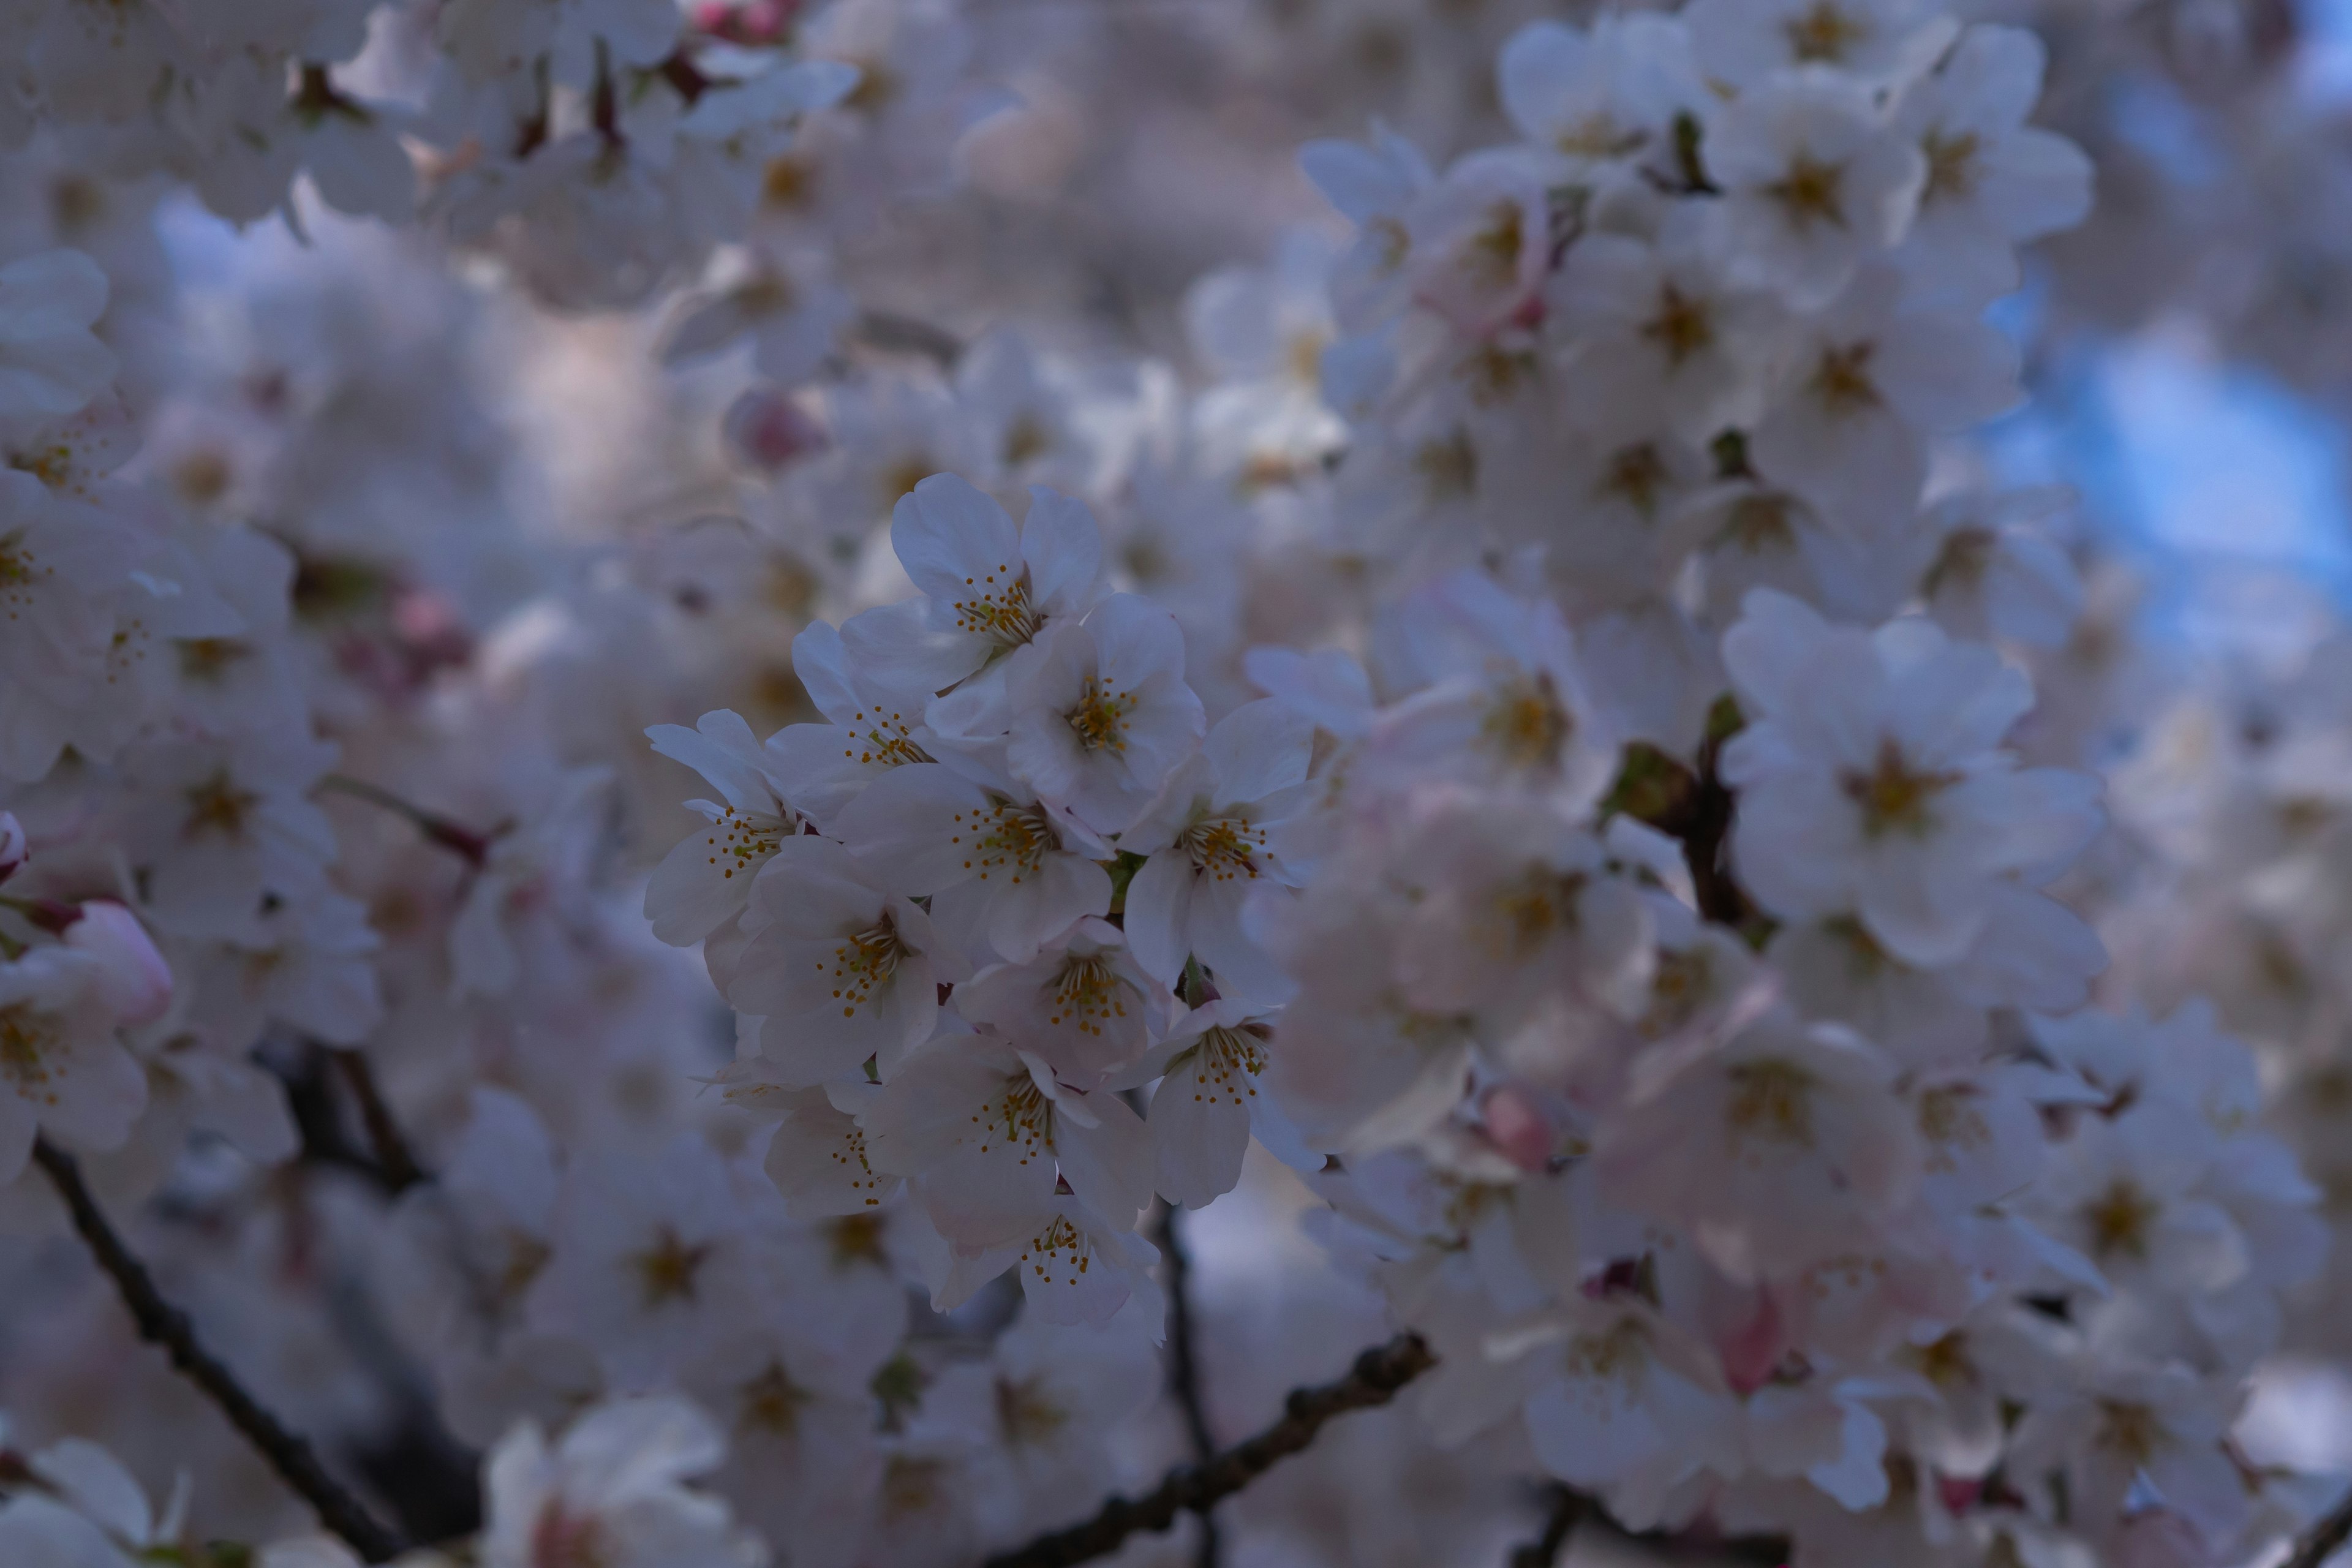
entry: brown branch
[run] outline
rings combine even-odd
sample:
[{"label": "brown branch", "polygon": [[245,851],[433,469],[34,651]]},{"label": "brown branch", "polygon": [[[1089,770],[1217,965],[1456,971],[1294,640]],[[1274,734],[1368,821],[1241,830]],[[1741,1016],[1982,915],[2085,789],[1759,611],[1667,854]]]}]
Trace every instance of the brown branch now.
[{"label": "brown branch", "polygon": [[[1154,1238],[1165,1262],[1169,1321],[1170,1384],[1181,1410],[1196,1466],[1206,1466],[1215,1459],[1216,1446],[1206,1418],[1190,1300],[1190,1261],[1178,1229],[1180,1206],[1163,1201]],[[1199,1511],[1200,1535],[1195,1556],[1196,1568],[1218,1568],[1222,1546],[1213,1510],[1203,1509]],[[1198,971],[1188,966],[1188,979]]]},{"label": "brown branch", "polygon": [[2290,1555],[2280,1564],[2280,1568],[2318,1568],[2352,1537],[2352,1492],[2348,1494],[2331,1510],[2318,1520],[2297,1540]]},{"label": "brown branch", "polygon": [[1332,1383],[1293,1390],[1285,1402],[1285,1415],[1275,1424],[1202,1465],[1181,1467],[1170,1472],[1152,1491],[1139,1499],[1112,1497],[1091,1520],[988,1559],[985,1568],[1068,1568],[1116,1550],[1131,1533],[1167,1530],[1180,1511],[1202,1512],[1243,1489],[1284,1458],[1305,1448],[1328,1421],[1347,1412],[1387,1404],[1401,1388],[1436,1363],[1434,1355],[1418,1335],[1409,1331],[1360,1354],[1347,1375]]},{"label": "brown branch", "polygon": [[507,830],[504,826],[483,834],[425,808],[383,787],[350,775],[331,773],[319,781],[318,788],[367,802],[410,821],[427,840],[461,857],[477,871],[486,864],[492,843]]},{"label": "brown branch", "polygon": [[966,346],[955,334],[929,321],[885,310],[866,310],[860,314],[854,326],[855,336],[871,347],[887,352],[910,353],[932,359],[943,369],[952,369],[961,358]]},{"label": "brown branch", "polygon": [[1595,1502],[1586,1495],[1562,1484],[1554,1483],[1544,1489],[1549,1503],[1544,1527],[1538,1537],[1514,1549],[1508,1560],[1508,1568],[1553,1568],[1574,1527],[1597,1508]]},{"label": "brown branch", "polygon": [[427,1175],[415,1156],[399,1124],[382,1096],[365,1055],[357,1049],[330,1047],[328,1053],[352,1091],[373,1152],[381,1183],[387,1194],[393,1196],[425,1180]]},{"label": "brown branch", "polygon": [[308,1441],[287,1428],[238,1383],[234,1374],[202,1345],[187,1315],[163,1297],[144,1265],[116,1234],[84,1182],[75,1159],[41,1139],[32,1152],[66,1203],[78,1233],[112,1281],[142,1339],[163,1348],[174,1367],[202,1390],[268,1462],[277,1474],[314,1509],[321,1523],[371,1563],[388,1561],[404,1551],[404,1542],[325,1470]]}]

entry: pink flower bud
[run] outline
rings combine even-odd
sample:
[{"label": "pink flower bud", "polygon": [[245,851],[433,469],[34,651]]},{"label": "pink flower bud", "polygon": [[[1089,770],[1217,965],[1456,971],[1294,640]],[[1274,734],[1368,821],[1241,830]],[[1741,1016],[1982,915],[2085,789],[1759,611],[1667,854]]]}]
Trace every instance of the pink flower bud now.
[{"label": "pink flower bud", "polygon": [[173,972],[133,912],[120,902],[98,899],[80,904],[78,918],[63,931],[63,943],[90,954],[100,964],[99,993],[121,1023],[134,1026],[152,1022],[168,1009],[173,995]]},{"label": "pink flower bud", "polygon": [[1755,1310],[1748,1320],[1719,1339],[1717,1346],[1727,1382],[1743,1396],[1766,1384],[1779,1367],[1790,1344],[1787,1326],[1771,1289],[1759,1289]]},{"label": "pink flower bud", "polygon": [[730,408],[724,419],[724,434],[730,451],[749,464],[772,475],[831,445],[825,429],[791,397],[772,388],[755,388],[741,395]]},{"label": "pink flower bud", "polygon": [[2118,1538],[2114,1560],[2118,1568],[2206,1568],[2217,1559],[2193,1525],[2181,1515],[2159,1508],[2137,1513],[2125,1523]]},{"label": "pink flower bud", "polygon": [[30,858],[26,836],[18,819],[11,813],[0,809],[0,881],[4,881]]},{"label": "pink flower bud", "polygon": [[1532,1173],[1545,1171],[1557,1137],[1551,1121],[1533,1095],[1517,1086],[1505,1085],[1493,1089],[1483,1101],[1485,1130],[1489,1142],[1512,1163]]}]

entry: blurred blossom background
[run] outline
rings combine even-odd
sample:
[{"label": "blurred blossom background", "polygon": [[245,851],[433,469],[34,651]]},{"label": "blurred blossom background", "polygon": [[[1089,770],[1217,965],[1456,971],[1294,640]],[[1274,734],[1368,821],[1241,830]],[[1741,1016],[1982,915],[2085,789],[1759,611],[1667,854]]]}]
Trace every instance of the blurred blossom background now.
[{"label": "blurred blossom background", "polygon": [[[0,158],[0,262],[66,246],[103,268],[121,408],[121,481],[196,520],[244,523],[284,547],[289,642],[267,673],[341,751],[334,769],[497,838],[470,866],[368,800],[326,794],[349,943],[311,936],[300,984],[254,1005],[259,1055],[173,1078],[160,1042],[142,1060],[183,1131],[85,1162],[166,1288],[260,1395],[426,1542],[474,1527],[470,1467],[520,1411],[549,1415],[576,1369],[450,1352],[420,1203],[331,1157],[366,1131],[332,1053],[363,1045],[379,1092],[432,1169],[474,1161],[479,1089],[519,1098],[555,1143],[652,1158],[682,1128],[730,1152],[767,1131],[729,1092],[738,1030],[697,952],[655,942],[641,912],[653,868],[704,820],[680,804],[704,786],[644,735],[731,708],[761,736],[819,715],[793,657],[797,634],[912,591],[887,540],[891,509],[928,474],[960,472],[1013,508],[1033,482],[1085,500],[1103,525],[1106,579],[1173,612],[1213,717],[1253,696],[1244,649],[1364,647],[1382,570],[1339,528],[1350,425],[1326,283],[1357,232],[1300,170],[1302,143],[1392,131],[1435,166],[1516,135],[1496,95],[1496,54],[1529,21],[1589,22],[1598,6],[1505,0],[690,0],[679,23],[703,73],[780,47],[863,73],[766,153],[692,127],[693,97],[654,110],[666,64],[620,110],[629,159],[677,140],[645,187],[709,178],[709,210],[646,199],[507,191],[473,126],[520,89],[460,84],[435,54],[448,6],[406,0],[338,10],[365,29],[332,71],[416,169],[414,192],[329,201],[313,172],[248,202],[203,159],[155,153],[119,122],[45,123]],[[2257,1056],[2271,1128],[2302,1162],[2337,1246],[2284,1305],[2234,1438],[2248,1467],[2352,1474],[2352,5],[2341,0],[1963,0],[1958,16],[2032,29],[2049,53],[2038,120],[2090,154],[2097,200],[2084,224],[2033,245],[1990,319],[2023,349],[2024,406],[1934,447],[1929,489],[2014,489],[2080,578],[2082,611],[2062,640],[2022,654],[2042,701],[2014,742],[2028,761],[2101,773],[2109,824],[2057,889],[2108,945],[2098,1000],[2162,1015],[2199,995]],[[305,1509],[112,1309],[111,1291],[29,1178],[0,1191],[0,1448],[98,1440],[159,1500],[185,1480],[186,1539],[265,1541],[313,1529]],[[1370,1258],[1307,1179],[1253,1145],[1235,1192],[1184,1220],[1194,1351],[1208,1425],[1229,1442],[1280,1416],[1286,1389],[1334,1377],[1394,1329]],[[1441,1448],[1401,1404],[1352,1415],[1219,1510],[1225,1561],[1239,1568],[1500,1563],[1542,1522],[1521,1439],[1501,1431]],[[1071,1452],[972,1479],[955,1529],[860,1545],[803,1490],[779,1503],[731,1471],[717,1483],[787,1563],[958,1563],[1189,1458],[1183,1411],[1156,1392]],[[866,1310],[895,1323],[877,1360],[947,1395],[1015,1314],[1005,1281],[945,1313],[881,1276]],[[1590,1528],[1565,1562],[1755,1560],[1710,1542],[1638,1542]],[[915,1245],[836,1218],[797,1242],[812,1272]],[[594,92],[557,93],[552,143],[598,140]],[[1192,1523],[1127,1545],[1125,1564],[1198,1562]],[[936,1457],[899,1443],[879,1488],[944,1484]],[[66,773],[0,802],[59,832]],[[18,0],[0,26],[33,27],[40,0]]]}]

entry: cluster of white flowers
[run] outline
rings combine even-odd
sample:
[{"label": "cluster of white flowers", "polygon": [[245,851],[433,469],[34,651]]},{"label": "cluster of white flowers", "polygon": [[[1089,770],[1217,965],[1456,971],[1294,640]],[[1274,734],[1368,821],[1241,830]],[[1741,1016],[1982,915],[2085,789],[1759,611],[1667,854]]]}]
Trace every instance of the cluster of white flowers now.
[{"label": "cluster of white flowers", "polygon": [[[1977,437],[2026,399],[2025,247],[2091,214],[2093,155],[2035,121],[2048,65],[2105,181],[2130,163],[2084,89],[2168,69],[2261,125],[2246,57],[2196,74],[2179,4],[2168,45],[2055,4],[1995,24],[1935,0],[1705,0],[1558,18],[1414,1],[1220,0],[1192,19],[895,0],[0,0],[0,1563],[406,1568],[970,1568],[1303,1405],[1280,1395],[1399,1331],[1434,1364],[1218,1512],[1259,1562],[1466,1561],[1536,1532],[1526,1483],[1545,1479],[1662,1541],[1767,1540],[1792,1563],[2220,1568],[2272,1552],[2334,1499],[2243,1418],[2291,1355],[2343,1356],[2328,1236],[2347,1184],[2345,648],[2168,687],[2131,622],[2129,584],[2053,488],[2011,484]],[[2233,337],[2319,384],[2334,362],[2210,279],[2189,292]],[[130,1333],[194,1335],[256,1405],[231,1427]],[[2084,303],[2121,241],[2046,268],[2053,319],[2128,317]],[[1218,1562],[1205,1521],[1127,1560]],[[322,1481],[257,1431],[273,1421],[316,1441]],[[1376,114],[1370,138],[1258,147]]]}]

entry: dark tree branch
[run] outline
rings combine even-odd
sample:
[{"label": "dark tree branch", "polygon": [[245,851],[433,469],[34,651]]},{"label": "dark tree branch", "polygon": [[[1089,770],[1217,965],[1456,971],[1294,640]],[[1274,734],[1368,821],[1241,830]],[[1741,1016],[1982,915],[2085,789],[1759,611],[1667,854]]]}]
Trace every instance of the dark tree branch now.
[{"label": "dark tree branch", "polygon": [[76,1230],[113,1282],[142,1338],[164,1349],[174,1367],[201,1389],[264,1457],[279,1477],[314,1509],[321,1523],[370,1563],[383,1563],[402,1552],[404,1542],[326,1471],[307,1440],[289,1430],[239,1384],[234,1374],[200,1344],[188,1316],[163,1297],[145,1267],[116,1234],[84,1182],[74,1158],[43,1141],[37,1142],[33,1154],[68,1206]]},{"label": "dark tree branch", "polygon": [[1508,1568],[1553,1568],[1574,1527],[1596,1508],[1592,1500],[1565,1485],[1555,1483],[1544,1488],[1548,1509],[1542,1531],[1537,1538],[1514,1549],[1508,1561]]},{"label": "dark tree branch", "polygon": [[347,1170],[392,1196],[406,1186],[373,1154],[359,1146],[350,1134],[326,1065],[332,1049],[306,1043],[293,1048],[291,1060],[280,1059],[277,1052],[265,1058],[265,1063],[282,1083],[299,1141],[299,1161],[305,1165]]},{"label": "dark tree branch", "polygon": [[476,871],[486,863],[492,844],[505,830],[504,826],[484,834],[425,809],[381,786],[349,775],[331,773],[320,780],[318,788],[362,800],[407,819],[427,840],[459,856]]},{"label": "dark tree branch", "polygon": [[[1196,1466],[1207,1466],[1215,1458],[1216,1446],[1205,1415],[1189,1292],[1190,1263],[1179,1229],[1180,1206],[1163,1202],[1154,1238],[1165,1262],[1169,1320],[1170,1384],[1182,1415]],[[1214,1512],[1205,1507],[1199,1511],[1200,1535],[1195,1560],[1197,1568],[1219,1568],[1221,1545]]]},{"label": "dark tree branch", "polygon": [[425,1180],[427,1175],[416,1160],[399,1124],[382,1096],[365,1054],[354,1048],[330,1048],[327,1053],[351,1088],[372,1146],[379,1181],[388,1194],[394,1195]]},{"label": "dark tree branch", "polygon": [[953,369],[964,351],[964,343],[953,333],[929,321],[888,311],[869,310],[861,313],[854,326],[855,336],[872,347],[888,352],[910,353],[932,359],[943,369]]},{"label": "dark tree branch", "polygon": [[2295,1542],[2294,1549],[2279,1568],[2318,1568],[2352,1537],[2352,1493],[2348,1495],[2313,1524]]},{"label": "dark tree branch", "polygon": [[1115,1496],[1089,1521],[990,1558],[984,1568],[1069,1568],[1115,1550],[1132,1533],[1167,1530],[1180,1510],[1204,1513],[1219,1500],[1239,1491],[1282,1459],[1307,1447],[1325,1424],[1340,1414],[1387,1404],[1400,1389],[1433,1365],[1436,1358],[1418,1335],[1407,1332],[1360,1353],[1348,1375],[1329,1384],[1291,1391],[1281,1420],[1202,1465],[1181,1467],[1170,1472],[1152,1491],[1137,1500]]}]

